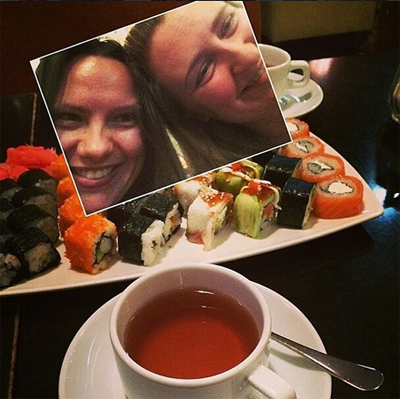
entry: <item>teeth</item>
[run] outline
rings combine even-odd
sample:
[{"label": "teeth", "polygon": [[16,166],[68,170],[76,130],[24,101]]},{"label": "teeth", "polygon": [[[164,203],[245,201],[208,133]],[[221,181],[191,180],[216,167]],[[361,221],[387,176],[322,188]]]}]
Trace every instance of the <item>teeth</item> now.
[{"label": "teeth", "polygon": [[74,173],[79,176],[83,177],[87,179],[99,179],[104,177],[110,173],[114,169],[111,167],[107,167],[109,168],[97,169],[95,170],[91,169],[78,169],[74,170]]}]

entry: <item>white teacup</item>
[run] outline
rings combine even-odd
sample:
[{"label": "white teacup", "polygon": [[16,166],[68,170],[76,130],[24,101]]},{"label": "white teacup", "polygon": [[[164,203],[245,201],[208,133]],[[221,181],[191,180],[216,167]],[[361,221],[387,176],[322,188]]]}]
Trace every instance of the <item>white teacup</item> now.
[{"label": "white teacup", "polygon": [[[202,399],[206,398],[231,399],[244,399],[259,392],[271,399],[295,399],[296,395],[293,388],[267,367],[270,349],[271,329],[271,316],[269,307],[264,297],[254,284],[240,274],[224,267],[210,264],[188,264],[168,267],[152,271],[134,282],[120,295],[112,311],[110,322],[110,336],[118,369],[128,399],[168,398],[173,399]],[[252,352],[240,363],[221,373],[201,378],[174,378],[155,373],[137,363],[127,353],[125,335],[133,316],[147,303],[169,291],[189,287],[196,287],[202,290],[222,293],[231,297],[240,302],[250,314],[256,323],[259,337]],[[217,351],[210,354],[211,358],[217,356]]]},{"label": "white teacup", "polygon": [[[265,63],[277,98],[281,99],[287,90],[303,87],[309,83],[310,79],[310,71],[308,62],[303,60],[292,60],[290,54],[286,51],[276,46],[263,44],[259,44],[259,48],[262,56]],[[290,79],[290,72],[294,72],[301,71],[301,75],[300,79]]]}]

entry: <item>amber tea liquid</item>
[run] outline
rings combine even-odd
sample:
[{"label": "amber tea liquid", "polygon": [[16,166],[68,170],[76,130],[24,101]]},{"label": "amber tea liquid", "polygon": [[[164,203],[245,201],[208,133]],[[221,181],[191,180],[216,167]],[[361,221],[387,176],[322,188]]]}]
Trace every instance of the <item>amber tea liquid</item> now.
[{"label": "amber tea liquid", "polygon": [[184,379],[193,379],[207,377],[221,373],[228,370],[243,361],[253,351],[257,344],[260,336],[257,326],[252,316],[246,308],[235,299],[225,294],[192,288],[186,288],[172,291],[159,296],[145,305],[133,318],[128,326],[125,341],[125,348],[132,359],[143,367],[155,373],[170,377]]}]

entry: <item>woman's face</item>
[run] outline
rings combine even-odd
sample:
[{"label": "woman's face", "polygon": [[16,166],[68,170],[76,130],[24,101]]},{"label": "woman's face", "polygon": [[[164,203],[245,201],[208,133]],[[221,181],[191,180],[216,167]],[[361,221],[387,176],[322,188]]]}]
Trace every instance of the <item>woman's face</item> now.
[{"label": "woman's face", "polygon": [[137,110],[137,100],[133,91],[133,83],[127,67],[117,60],[98,56],[86,56],[75,61],[68,74],[55,106],[53,117],[59,137],[80,195],[86,211],[90,213],[116,204],[135,181],[143,165],[145,150]]},{"label": "woman's face", "polygon": [[165,14],[161,23],[156,27],[150,42],[149,55],[149,63],[153,74],[160,85],[171,92],[180,102],[199,115],[206,118],[211,117],[234,123],[243,123],[252,121],[260,117],[260,113],[265,112],[265,100],[271,91],[267,74],[255,41],[244,9],[235,7],[225,2],[212,1],[214,2],[198,2]]}]

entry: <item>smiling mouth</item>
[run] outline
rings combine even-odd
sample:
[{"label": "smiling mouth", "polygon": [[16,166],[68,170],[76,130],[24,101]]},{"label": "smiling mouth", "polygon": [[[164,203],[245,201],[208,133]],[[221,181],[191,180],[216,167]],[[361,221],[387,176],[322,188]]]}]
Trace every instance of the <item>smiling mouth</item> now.
[{"label": "smiling mouth", "polygon": [[105,168],[95,168],[97,169],[89,168],[71,168],[72,172],[75,176],[81,177],[87,179],[93,180],[97,180],[105,177],[109,175],[114,169],[114,167],[107,167]]}]

